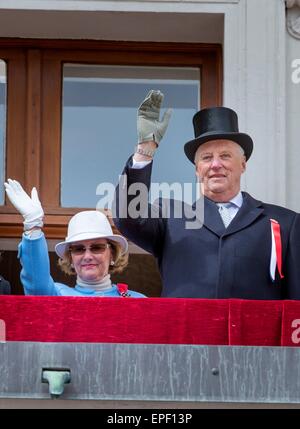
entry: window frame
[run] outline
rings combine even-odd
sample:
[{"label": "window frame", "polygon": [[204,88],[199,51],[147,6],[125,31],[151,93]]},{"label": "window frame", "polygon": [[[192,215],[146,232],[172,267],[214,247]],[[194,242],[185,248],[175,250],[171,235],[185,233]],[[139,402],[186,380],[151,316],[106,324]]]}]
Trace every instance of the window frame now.
[{"label": "window frame", "polygon": [[[0,58],[7,62],[7,116],[6,139],[6,176],[19,180],[28,193],[34,185],[38,190],[45,213],[45,232],[48,238],[60,239],[65,237],[67,225],[71,215],[84,208],[64,208],[60,206],[61,139],[63,64],[68,63],[130,66],[185,67],[200,67],[201,85],[201,108],[222,105],[222,48],[220,44],[135,42],[55,40],[11,39],[0,39]],[[19,237],[22,231],[22,219],[7,200],[4,205],[0,206],[0,237]],[[120,172],[116,172],[116,177]]]}]

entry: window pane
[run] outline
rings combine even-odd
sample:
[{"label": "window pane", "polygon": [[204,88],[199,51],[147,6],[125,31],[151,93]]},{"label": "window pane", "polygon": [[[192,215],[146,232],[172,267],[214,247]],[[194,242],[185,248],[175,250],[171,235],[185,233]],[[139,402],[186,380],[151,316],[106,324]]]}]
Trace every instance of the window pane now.
[{"label": "window pane", "polygon": [[[6,87],[7,83],[6,70],[6,63],[2,60],[0,60],[0,180],[2,185],[6,179],[5,174],[5,151],[6,129]],[[4,205],[4,187],[0,185],[0,205]]]},{"label": "window pane", "polygon": [[165,95],[161,114],[170,106],[174,111],[167,131],[155,156],[152,182],[185,183],[195,183],[195,175],[193,166],[184,155],[183,144],[194,137],[192,117],[199,108],[200,90],[200,70],[196,68],[127,67],[65,64],[64,69],[63,94],[62,156],[61,179],[61,206],[66,207],[95,207],[99,201],[96,191],[97,185],[106,182],[115,185],[126,161],[133,152],[137,141],[136,126],[137,108],[150,89],[160,89]]}]

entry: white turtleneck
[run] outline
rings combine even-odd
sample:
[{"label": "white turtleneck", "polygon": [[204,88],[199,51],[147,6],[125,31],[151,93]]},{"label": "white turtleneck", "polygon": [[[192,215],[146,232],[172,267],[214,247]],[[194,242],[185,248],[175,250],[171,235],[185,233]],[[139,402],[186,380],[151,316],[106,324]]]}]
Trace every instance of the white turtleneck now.
[{"label": "white turtleneck", "polygon": [[112,286],[110,276],[110,274],[108,274],[100,281],[91,281],[87,282],[83,280],[77,275],[77,285],[83,288],[90,289],[97,291],[104,291],[110,289]]}]

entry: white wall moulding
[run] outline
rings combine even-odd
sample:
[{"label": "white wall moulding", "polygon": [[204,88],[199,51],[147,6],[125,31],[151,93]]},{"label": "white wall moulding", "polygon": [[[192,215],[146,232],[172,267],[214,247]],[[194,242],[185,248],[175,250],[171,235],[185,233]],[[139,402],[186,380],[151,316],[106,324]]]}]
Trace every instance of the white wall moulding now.
[{"label": "white wall moulding", "polygon": [[[9,10],[9,9],[20,10],[74,10],[78,11],[91,10],[99,10],[105,5],[115,5],[119,3],[128,3],[128,0],[116,0],[112,1],[102,0],[12,0],[9,2],[6,0],[0,0],[0,9],[4,9]],[[129,2],[134,4],[153,3],[181,3],[185,4],[189,3],[193,4],[236,4],[240,2],[240,0],[132,0]]]},{"label": "white wall moulding", "polygon": [[286,0],[287,12],[287,30],[290,35],[297,39],[300,39],[300,0]]},{"label": "white wall moulding", "polygon": [[[11,37],[51,39],[105,40],[148,41],[156,42],[223,43],[224,17],[222,11],[215,13],[208,12],[202,13],[197,12],[199,5],[192,7],[185,7],[183,11],[178,12],[174,5],[170,11],[157,12],[151,11],[96,11],[92,13],[88,11],[45,11],[37,10],[27,11],[0,10],[0,37]],[[167,4],[157,4],[157,8],[162,6],[166,8]],[[185,5],[177,4],[180,8]],[[140,8],[142,4],[136,4]],[[152,30],[155,24],[155,31]]]}]

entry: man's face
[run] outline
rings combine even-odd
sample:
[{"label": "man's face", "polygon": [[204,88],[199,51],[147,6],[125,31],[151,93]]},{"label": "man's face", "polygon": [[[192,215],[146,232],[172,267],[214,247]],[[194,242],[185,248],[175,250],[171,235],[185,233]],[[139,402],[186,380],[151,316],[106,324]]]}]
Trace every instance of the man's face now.
[{"label": "man's face", "polygon": [[212,140],[200,146],[197,151],[195,156],[196,174],[199,178],[202,184],[202,190],[203,194],[214,201],[223,202],[228,201],[236,195],[240,189],[240,179],[242,174],[246,168],[246,162],[245,157],[242,153],[241,148],[237,143],[229,140]]}]

